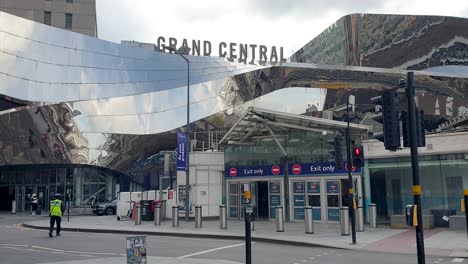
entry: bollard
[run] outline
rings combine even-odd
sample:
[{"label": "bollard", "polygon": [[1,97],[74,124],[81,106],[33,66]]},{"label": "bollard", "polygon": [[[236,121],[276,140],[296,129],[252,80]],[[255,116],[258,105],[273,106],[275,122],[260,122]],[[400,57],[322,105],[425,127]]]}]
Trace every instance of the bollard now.
[{"label": "bollard", "polygon": [[349,235],[350,233],[349,213],[349,208],[347,207],[341,207],[340,210],[340,219],[341,235]]},{"label": "bollard", "polygon": [[357,226],[356,231],[359,232],[363,232],[365,231],[364,220],[364,212],[362,207],[358,207],[356,211],[356,220]]},{"label": "bollard", "polygon": [[376,205],[375,203],[371,203],[369,207],[369,214],[370,226],[371,228],[375,228],[377,227],[376,223],[377,215],[376,209]]},{"label": "bollard", "polygon": [[163,199],[161,206],[161,221],[165,220],[166,218],[166,202],[168,201],[164,200]]},{"label": "bollard", "polygon": [[220,229],[227,229],[227,210],[226,205],[221,205],[219,206],[220,224]]},{"label": "bollard", "polygon": [[173,205],[175,206],[172,206],[172,227],[179,227],[179,207],[177,205]]},{"label": "bollard", "polygon": [[161,225],[161,208],[160,204],[156,204],[154,210],[154,225]]},{"label": "bollard", "polygon": [[305,206],[304,209],[304,214],[305,232],[307,234],[313,234],[314,232],[313,219],[312,210],[312,206]]},{"label": "bollard", "polygon": [[141,225],[141,204],[137,204],[139,205],[136,205],[136,211],[135,209],[136,214],[135,221],[135,225]]},{"label": "bollard", "polygon": [[16,214],[16,200],[13,200],[12,203],[11,214]]},{"label": "bollard", "polygon": [[275,208],[276,212],[276,232],[284,232],[284,223],[283,212],[283,208],[282,206],[278,206]]},{"label": "bollard", "polygon": [[201,205],[197,205],[196,207],[195,205],[195,228],[202,228],[202,207]]}]

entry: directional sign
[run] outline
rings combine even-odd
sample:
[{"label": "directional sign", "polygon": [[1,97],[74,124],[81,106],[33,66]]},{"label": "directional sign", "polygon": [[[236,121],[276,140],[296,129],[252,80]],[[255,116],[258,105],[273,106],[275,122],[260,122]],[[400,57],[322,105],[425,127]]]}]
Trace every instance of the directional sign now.
[{"label": "directional sign", "polygon": [[[348,163],[346,163],[345,168],[346,172],[350,171],[349,170]],[[355,172],[356,171],[356,167],[354,166],[352,166],[352,172]]]},{"label": "directional sign", "polygon": [[281,170],[279,165],[273,165],[272,168],[272,174],[275,175],[276,175],[280,174]]},{"label": "directional sign", "polygon": [[237,176],[237,169],[235,168],[231,168],[229,172],[231,177],[233,177]]},{"label": "directional sign", "polygon": [[301,173],[302,169],[300,165],[299,164],[295,164],[292,166],[292,170],[293,174],[296,174],[297,175]]}]

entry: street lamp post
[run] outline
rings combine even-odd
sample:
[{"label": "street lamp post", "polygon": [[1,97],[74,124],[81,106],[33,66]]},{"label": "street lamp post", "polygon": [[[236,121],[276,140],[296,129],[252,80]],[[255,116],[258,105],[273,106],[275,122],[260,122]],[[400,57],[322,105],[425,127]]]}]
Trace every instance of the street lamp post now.
[{"label": "street lamp post", "polygon": [[180,53],[173,47],[169,46],[166,46],[162,49],[165,49],[171,52],[173,52],[183,58],[184,60],[187,64],[187,106],[186,110],[187,118],[186,122],[187,138],[187,142],[189,143],[187,155],[186,160],[186,164],[185,168],[186,172],[186,177],[185,200],[185,221],[188,222],[189,220],[189,164],[190,142],[190,88],[190,62],[185,56]]}]

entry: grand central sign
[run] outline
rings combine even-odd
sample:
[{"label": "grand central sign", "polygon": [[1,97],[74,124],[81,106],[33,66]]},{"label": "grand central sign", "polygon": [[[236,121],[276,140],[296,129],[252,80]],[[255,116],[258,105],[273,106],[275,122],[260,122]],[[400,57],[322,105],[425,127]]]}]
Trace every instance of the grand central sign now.
[{"label": "grand central sign", "polygon": [[[226,58],[232,61],[237,60],[242,63],[256,64],[257,60],[261,65],[268,62],[273,63],[278,63],[287,62],[284,57],[283,46],[278,49],[274,46],[268,47],[264,45],[244,44],[220,42],[217,46],[218,48],[218,56]],[[176,38],[171,37],[167,39],[163,37],[158,37],[157,42],[157,46],[161,52],[165,52],[164,47],[171,47],[186,55],[190,54],[194,56],[212,56],[212,45],[210,41],[191,40],[183,39],[181,44]]]}]

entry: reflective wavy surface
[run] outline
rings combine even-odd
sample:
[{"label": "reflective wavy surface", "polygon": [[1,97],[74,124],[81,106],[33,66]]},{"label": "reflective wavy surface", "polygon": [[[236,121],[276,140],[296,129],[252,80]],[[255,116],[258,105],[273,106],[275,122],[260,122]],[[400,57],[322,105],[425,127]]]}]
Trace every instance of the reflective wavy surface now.
[{"label": "reflective wavy surface", "polygon": [[[175,149],[175,131],[186,124],[186,63],[175,54],[165,54],[127,47],[39,24],[0,12],[0,93],[30,106],[2,112],[0,116],[0,142],[2,146],[0,165],[21,164],[90,164],[128,173],[137,161],[149,157],[162,149]],[[312,101],[322,109],[340,103],[347,93],[357,94],[357,101],[365,103],[381,89],[395,87],[399,80],[405,76],[405,72],[387,69],[290,63],[264,66],[233,63],[220,58],[188,56],[191,61],[190,75],[191,95],[190,112],[194,130],[229,127],[245,107],[261,103],[264,108],[282,108],[289,112],[292,106],[303,105],[303,110]],[[440,101],[451,101],[451,109],[443,114],[457,116],[468,102],[468,79],[434,74],[416,73],[416,85],[420,98],[424,98],[422,106],[427,113],[436,113]],[[281,93],[275,92],[290,87],[309,87],[303,90],[288,89]],[[310,100],[296,101],[302,97]],[[268,99],[259,99],[268,94]]]}]

